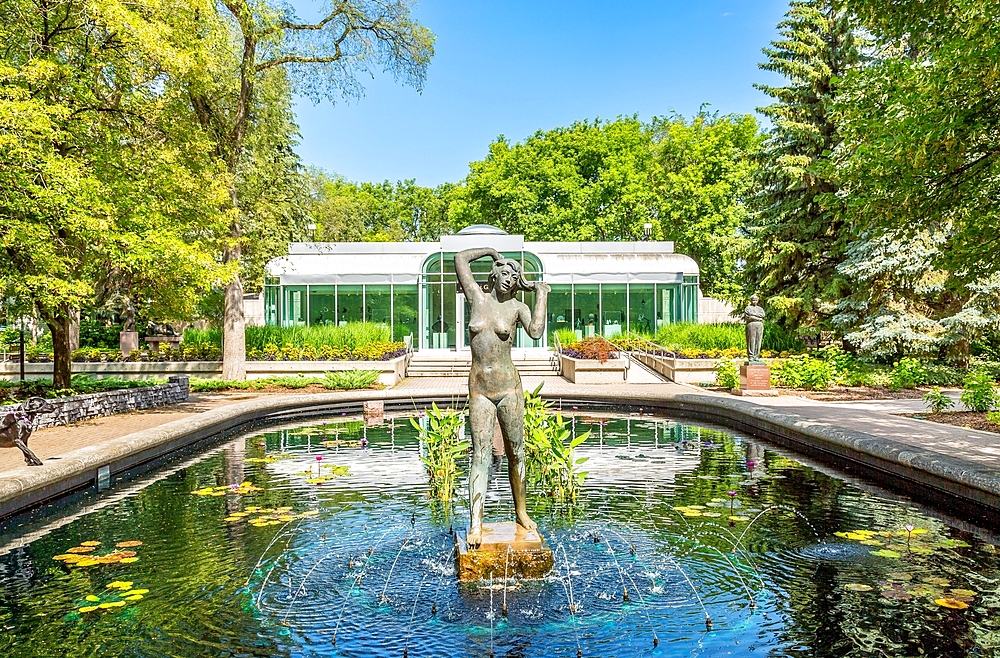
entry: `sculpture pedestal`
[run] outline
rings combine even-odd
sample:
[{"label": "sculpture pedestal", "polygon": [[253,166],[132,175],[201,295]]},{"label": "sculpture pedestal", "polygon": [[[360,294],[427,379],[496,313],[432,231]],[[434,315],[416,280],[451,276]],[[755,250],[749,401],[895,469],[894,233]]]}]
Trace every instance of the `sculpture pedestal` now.
[{"label": "sculpture pedestal", "polygon": [[138,349],[138,333],[133,331],[132,332],[122,331],[120,334],[120,350],[123,356],[127,357],[130,353],[130,352]]},{"label": "sculpture pedestal", "polygon": [[542,578],[552,569],[554,562],[552,553],[537,530],[529,532],[514,522],[483,524],[482,544],[476,549],[468,549],[465,532],[455,532],[456,552],[456,571],[460,581],[472,581],[492,578],[501,579],[505,577],[530,578]]},{"label": "sculpture pedestal", "polygon": [[734,394],[746,396],[774,396],[778,393],[770,389],[770,370],[769,366],[760,364],[748,364],[740,366],[740,385],[738,389],[733,389]]}]

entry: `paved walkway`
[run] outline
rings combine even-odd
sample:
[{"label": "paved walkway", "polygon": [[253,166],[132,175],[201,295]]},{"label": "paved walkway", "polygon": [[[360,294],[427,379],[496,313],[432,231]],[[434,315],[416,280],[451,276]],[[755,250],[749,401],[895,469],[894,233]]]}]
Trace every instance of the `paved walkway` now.
[{"label": "paved walkway", "polygon": [[[766,407],[773,407],[809,425],[857,431],[950,456],[969,460],[1000,470],[1000,435],[993,433],[890,415],[894,413],[918,413],[926,408],[922,400],[900,400],[837,402],[823,402],[792,396],[765,398],[740,398],[675,383],[594,385],[576,385],[559,376],[525,376],[523,380],[524,389],[531,390],[541,383],[546,397],[599,397],[611,402],[624,399],[655,399],[665,395],[694,394],[735,399]],[[187,403],[115,416],[99,418],[72,425],[37,430],[31,437],[30,446],[42,460],[50,459],[80,448],[97,445],[115,438],[213,409],[273,394],[244,392],[193,394]],[[467,381],[461,377],[410,377],[392,389],[403,393],[465,396]],[[0,452],[0,473],[24,465],[19,451],[7,449]]]}]

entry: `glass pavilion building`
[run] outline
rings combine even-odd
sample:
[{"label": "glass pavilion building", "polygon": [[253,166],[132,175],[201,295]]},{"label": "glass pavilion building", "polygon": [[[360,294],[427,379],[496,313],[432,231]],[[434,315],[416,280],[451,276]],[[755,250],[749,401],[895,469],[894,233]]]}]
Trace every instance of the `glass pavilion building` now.
[{"label": "glass pavilion building", "polygon": [[[515,347],[546,347],[554,330],[574,330],[579,337],[601,335],[610,338],[629,330],[650,334],[665,323],[698,322],[699,268],[692,258],[673,252],[673,242],[526,242],[521,235],[510,235],[492,226],[476,225],[442,237],[439,242],[405,243],[290,243],[289,255],[271,260],[266,267],[264,306],[265,324],[275,326],[343,324],[357,320],[389,324],[395,341],[412,339],[415,349],[466,350],[468,306],[454,271],[454,253],[470,247],[492,246],[508,258],[519,259],[528,280],[542,280],[550,285],[545,337],[535,342],[521,328]],[[492,264],[488,258],[473,262],[474,273],[485,284]],[[520,293],[524,302],[532,307],[534,293]]]}]

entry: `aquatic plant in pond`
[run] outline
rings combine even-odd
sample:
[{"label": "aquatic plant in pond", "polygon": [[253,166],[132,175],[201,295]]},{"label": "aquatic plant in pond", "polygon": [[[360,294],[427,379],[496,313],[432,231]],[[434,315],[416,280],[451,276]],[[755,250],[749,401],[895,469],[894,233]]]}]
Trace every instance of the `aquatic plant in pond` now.
[{"label": "aquatic plant in pond", "polygon": [[411,417],[410,422],[419,435],[424,451],[420,458],[426,468],[430,484],[429,495],[450,505],[456,486],[456,481],[461,472],[458,466],[458,460],[465,455],[469,448],[469,442],[462,439],[465,416],[464,411],[442,410],[434,403],[428,412],[418,420]]},{"label": "aquatic plant in pond", "polygon": [[[1000,560],[987,532],[958,530],[910,505],[853,486],[738,436],[661,419],[590,414],[566,419],[571,438],[592,433],[574,452],[588,459],[572,520],[542,496],[529,497],[530,513],[538,520],[556,556],[556,567],[545,580],[455,583],[450,525],[435,512],[416,428],[406,419],[388,418],[384,426],[366,427],[359,419],[332,419],[241,437],[138,482],[140,488],[94,502],[85,500],[39,525],[5,529],[0,546],[0,651],[6,657],[68,655],[161,656],[249,655],[324,656],[574,656],[692,655],[779,656],[941,656],[988,655],[995,647],[993,624],[1000,602]],[[488,492],[487,520],[511,519],[512,507],[502,471]],[[82,567],[51,558],[65,555],[78,562],[128,552],[136,555]],[[307,483],[319,466],[325,477],[333,465],[343,472],[319,485]],[[27,545],[13,539],[42,529]]]}]

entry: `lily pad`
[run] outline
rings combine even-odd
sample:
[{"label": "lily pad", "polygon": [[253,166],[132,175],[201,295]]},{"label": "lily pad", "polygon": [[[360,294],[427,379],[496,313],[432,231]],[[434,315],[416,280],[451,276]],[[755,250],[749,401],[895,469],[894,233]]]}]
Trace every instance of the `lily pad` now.
[{"label": "lily pad", "polygon": [[122,607],[126,605],[126,601],[117,601],[111,602],[101,603],[98,607],[102,609],[108,609]]},{"label": "lily pad", "polygon": [[116,548],[130,548],[140,546],[144,543],[142,541],[134,540],[130,540],[128,541],[124,541],[116,543]]},{"label": "lily pad", "polygon": [[750,521],[750,518],[746,516],[734,515],[732,515],[728,517],[730,521],[743,522]]},{"label": "lily pad", "polygon": [[96,541],[84,541],[86,542],[81,542],[81,546],[89,547],[93,547],[100,546],[102,542]]},{"label": "lily pad", "polygon": [[85,597],[85,600],[89,602],[98,602],[100,601],[100,597],[93,595],[89,595]]},{"label": "lily pad", "polygon": [[849,583],[844,585],[844,588],[850,591],[863,592],[871,591],[874,588],[866,584],[856,583]]},{"label": "lily pad", "polygon": [[882,549],[875,551],[869,551],[874,555],[886,558],[897,559],[901,557],[901,555],[899,552],[889,549]]},{"label": "lily pad", "polygon": [[965,609],[969,607],[967,603],[954,598],[939,598],[934,600],[934,604],[951,609]]},{"label": "lily pad", "polygon": [[85,606],[80,608],[79,607],[79,612],[84,613],[92,612],[98,610],[100,606]]},{"label": "lily pad", "polygon": [[124,590],[131,590],[133,583],[132,581],[114,581],[108,585],[108,589],[109,588]]}]

